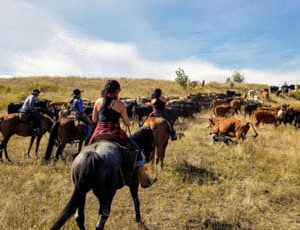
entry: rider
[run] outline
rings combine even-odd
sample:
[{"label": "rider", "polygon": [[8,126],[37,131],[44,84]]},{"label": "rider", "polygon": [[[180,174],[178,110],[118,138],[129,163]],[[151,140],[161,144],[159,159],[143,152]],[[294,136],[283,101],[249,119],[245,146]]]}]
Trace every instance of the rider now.
[{"label": "rider", "polygon": [[153,182],[151,178],[146,174],[144,166],[144,162],[141,151],[135,142],[127,136],[125,132],[121,129],[120,124],[120,118],[121,116],[125,126],[129,127],[130,123],[128,119],[126,107],[123,102],[117,99],[121,90],[119,82],[114,80],[108,80],[105,85],[105,87],[102,91],[102,98],[99,98],[95,103],[92,116],[93,122],[97,122],[97,126],[90,141],[91,144],[94,138],[94,137],[100,134],[106,133],[114,135],[118,140],[119,143],[127,147],[133,147],[140,151],[138,152],[136,165],[138,169],[138,176],[140,181],[143,188],[150,187]]},{"label": "rider", "polygon": [[40,93],[40,90],[38,89],[33,89],[31,95],[28,96],[25,101],[23,105],[20,110],[21,113],[25,113],[25,115],[29,117],[29,119],[33,121],[33,130],[35,135],[39,135],[41,132],[40,128],[40,124],[41,116],[37,109],[36,105],[35,107],[35,102],[37,99]]},{"label": "rider", "polygon": [[92,123],[88,116],[87,115],[84,111],[84,108],[83,103],[81,97],[81,92],[83,92],[83,91],[78,89],[74,89],[73,92],[73,97],[71,101],[69,102],[71,115],[76,116],[74,117],[78,120],[81,120],[85,122],[87,126],[87,132],[86,137],[89,138],[91,137],[92,131],[91,125]]},{"label": "rider", "polygon": [[25,100],[23,105],[20,110],[21,113],[25,113],[25,115],[29,117],[29,119],[33,121],[33,131],[35,135],[39,135],[41,132],[41,127],[40,129],[41,123],[41,121],[40,121],[42,117],[38,111],[37,108],[34,103],[36,101],[40,94],[41,93],[39,89],[33,89],[31,93]]},{"label": "rider", "polygon": [[161,89],[157,89],[159,88],[155,89],[153,93],[152,92],[151,101],[153,112],[148,116],[151,117],[156,116],[160,116],[166,119],[168,124],[171,136],[171,140],[173,141],[177,139],[176,133],[174,129],[173,124],[167,119],[166,110],[166,101],[165,97],[162,96],[162,92]]}]

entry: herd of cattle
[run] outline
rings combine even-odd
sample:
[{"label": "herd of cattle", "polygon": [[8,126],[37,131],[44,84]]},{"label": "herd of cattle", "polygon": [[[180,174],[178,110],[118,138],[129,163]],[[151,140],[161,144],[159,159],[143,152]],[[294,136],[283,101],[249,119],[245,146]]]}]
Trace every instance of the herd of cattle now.
[{"label": "herd of cattle", "polygon": [[[245,116],[247,115],[252,117],[257,126],[261,123],[273,123],[275,124],[283,122],[285,124],[294,124],[295,127],[299,127],[300,123],[300,107],[292,107],[288,105],[276,106],[263,106],[262,101],[253,99],[252,97],[249,98],[249,92],[254,90],[250,90],[247,95],[242,95],[233,91],[228,90],[225,94],[205,93],[192,94],[186,97],[178,97],[168,98],[167,108],[166,111],[168,119],[174,124],[178,118],[187,118],[192,117],[196,113],[209,110],[217,117],[224,117],[240,113],[242,113],[242,108]],[[148,115],[152,112],[151,99],[143,97],[144,98],[132,99],[125,98],[121,99],[126,105],[129,118],[140,125]],[[55,119],[59,118],[60,111],[67,109],[69,103],[65,102],[54,102],[44,99],[36,102],[36,106],[43,112],[46,113]],[[8,105],[8,113],[16,113],[22,107],[22,102],[12,103]],[[88,115],[92,115],[93,106],[93,102],[84,99],[85,111]],[[275,92],[274,87],[270,87],[270,92]],[[263,92],[270,93],[265,89],[260,92],[263,96]]]}]

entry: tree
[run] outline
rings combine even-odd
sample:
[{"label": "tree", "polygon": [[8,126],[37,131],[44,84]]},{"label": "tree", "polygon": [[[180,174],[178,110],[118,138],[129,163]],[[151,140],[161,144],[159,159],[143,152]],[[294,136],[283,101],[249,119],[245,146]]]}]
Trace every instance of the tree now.
[{"label": "tree", "polygon": [[196,87],[197,85],[197,81],[190,81],[188,76],[185,73],[183,69],[180,68],[176,71],[175,72],[177,76],[175,79],[175,82],[181,86],[185,91],[190,91]]},{"label": "tree", "polygon": [[236,70],[235,70],[232,75],[232,77],[231,77],[233,81],[237,83],[241,83],[244,82],[245,78],[243,74],[242,74]]}]

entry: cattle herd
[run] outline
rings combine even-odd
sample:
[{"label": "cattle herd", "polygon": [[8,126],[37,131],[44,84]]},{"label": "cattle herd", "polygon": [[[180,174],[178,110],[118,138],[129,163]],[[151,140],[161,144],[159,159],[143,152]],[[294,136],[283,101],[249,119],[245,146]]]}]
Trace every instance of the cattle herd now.
[{"label": "cattle herd", "polygon": [[[294,125],[298,129],[300,125],[300,107],[293,107],[286,104],[279,106],[264,106],[262,102],[269,99],[269,92],[278,95],[278,92],[285,92],[286,87],[284,86],[280,88],[272,86],[270,88],[261,90],[260,95],[262,97],[256,97],[256,92],[253,90],[249,90],[247,94],[243,95],[234,91],[227,90],[227,93],[205,93],[191,94],[186,97],[174,97],[168,98],[166,113],[169,120],[174,124],[178,118],[186,119],[185,118],[193,117],[195,113],[211,110],[210,116],[219,118],[231,116],[237,114],[243,114],[252,118],[255,125],[257,126],[261,123],[272,123],[276,125],[279,123],[290,124]],[[125,98],[121,99],[126,105],[129,118],[134,122],[140,125],[152,111],[151,102],[150,104],[151,98],[142,97],[142,98],[133,99]],[[67,102],[54,102],[44,99],[36,102],[36,106],[40,108],[40,110],[55,119],[59,118],[61,112],[69,107]],[[16,113],[21,107],[23,103],[19,102],[17,103],[12,103],[8,105],[8,113]],[[85,109],[86,113],[91,116],[93,108],[93,102],[84,99]],[[286,90],[295,89],[295,86],[289,86]]]}]

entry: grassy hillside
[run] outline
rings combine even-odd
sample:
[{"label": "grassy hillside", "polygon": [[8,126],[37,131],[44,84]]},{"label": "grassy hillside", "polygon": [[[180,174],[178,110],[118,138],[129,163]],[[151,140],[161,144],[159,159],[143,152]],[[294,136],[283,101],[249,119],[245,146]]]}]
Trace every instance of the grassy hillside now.
[{"label": "grassy hillside", "polygon": [[[119,189],[112,205],[112,212],[106,226],[107,230],[124,229],[149,229],[154,230],[179,229],[215,229],[300,229],[300,143],[300,132],[292,127],[265,125],[258,128],[259,135],[256,140],[251,139],[252,131],[249,132],[248,139],[242,144],[237,146],[211,143],[209,137],[210,131],[207,127],[207,113],[200,113],[195,118],[177,122],[176,129],[184,132],[186,137],[175,142],[171,142],[167,149],[165,163],[166,167],[163,172],[159,171],[159,181],[151,188],[146,190],[140,189],[141,208],[142,216],[145,222],[145,226],[137,225],[134,220],[134,209],[128,188]],[[59,162],[55,165],[42,166],[39,159],[27,159],[26,152],[29,142],[29,138],[13,137],[9,144],[8,150],[13,163],[4,162],[0,164],[0,229],[48,229],[69,199],[73,188],[70,179],[70,163]],[[93,100],[97,98],[105,80],[101,79],[65,78],[27,78],[25,79],[1,79],[0,84],[6,86],[5,93],[0,85],[1,95],[0,101],[12,101],[38,82],[40,86],[48,87],[41,97],[59,100],[68,100],[73,88],[78,87],[86,90],[83,96]],[[122,97],[133,97],[149,95],[154,87],[161,87],[167,96],[184,95],[180,88],[170,81],[138,80],[121,79]],[[86,211],[86,229],[94,229],[98,216],[98,202],[91,192],[87,198]],[[206,88],[197,90],[209,90],[221,92],[226,91],[225,84],[210,83]],[[76,229],[76,222],[72,219],[65,225],[64,229]],[[282,102],[287,100],[291,103],[298,103],[295,99],[273,97],[274,101]],[[69,155],[76,151],[76,145],[66,147],[65,155]],[[243,91],[250,87],[260,89],[260,85],[241,85],[239,90]],[[48,133],[42,142],[40,155],[44,154]],[[58,84],[58,88],[52,86]]]}]

